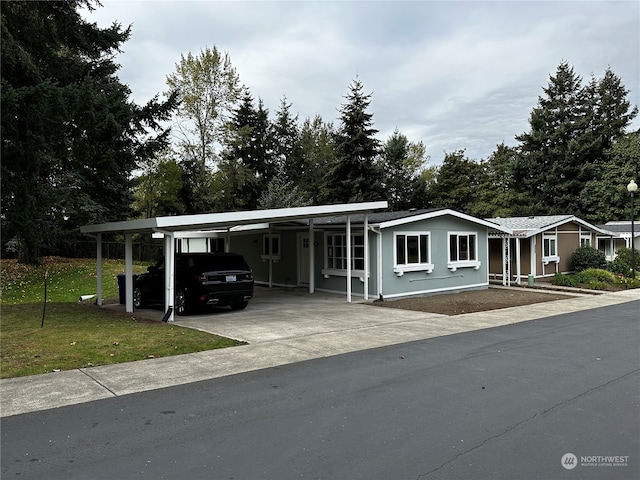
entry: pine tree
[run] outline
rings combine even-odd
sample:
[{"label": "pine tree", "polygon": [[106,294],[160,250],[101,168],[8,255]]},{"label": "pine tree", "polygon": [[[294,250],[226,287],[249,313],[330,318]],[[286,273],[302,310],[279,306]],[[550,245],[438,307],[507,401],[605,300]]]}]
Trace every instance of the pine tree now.
[{"label": "pine tree", "polygon": [[523,161],[519,163],[517,175],[521,180],[520,186],[532,201],[532,213],[541,214],[578,213],[576,204],[581,184],[579,180],[580,170],[585,159],[580,150],[579,140],[586,127],[584,114],[581,110],[584,105],[584,96],[581,86],[581,79],[567,63],[563,62],[558,67],[555,76],[550,77],[549,85],[543,89],[546,96],[538,98],[538,106],[532,111],[529,123],[532,129],[528,132],[516,137],[521,143]]},{"label": "pine tree", "polygon": [[362,82],[357,78],[350,85],[350,92],[346,97],[347,103],[343,104],[340,110],[341,114],[341,125],[336,138],[336,164],[331,168],[327,177],[325,195],[336,203],[358,202],[379,200],[384,197],[381,182],[381,173],[376,161],[379,150],[380,142],[373,136],[379,131],[373,128],[373,115],[367,112],[371,102],[372,94],[364,95]]},{"label": "pine tree", "polygon": [[421,171],[425,161],[425,146],[421,143],[411,143],[406,136],[402,134],[396,129],[383,146],[381,157],[381,164],[382,180],[390,210],[400,210],[414,207],[417,199],[415,194],[420,188],[419,182]]},{"label": "pine tree", "polygon": [[442,164],[438,170],[436,183],[432,185],[430,193],[433,200],[434,207],[447,208],[469,214],[478,198],[479,187],[483,182],[483,170],[480,164],[465,157],[464,149],[455,152],[446,154]]},{"label": "pine tree", "polygon": [[251,210],[257,208],[259,199],[269,182],[276,172],[276,167],[273,158],[273,137],[267,111],[264,107],[263,102],[259,100],[258,108],[254,108],[254,100],[246,87],[240,104],[233,114],[231,120],[227,126],[226,145],[220,165],[220,170],[218,178],[221,196],[218,200],[218,207],[223,210]]},{"label": "pine tree", "polygon": [[36,262],[38,256],[48,253],[65,254],[65,245],[73,245],[79,236],[78,227],[83,224],[125,219],[131,211],[131,173],[140,161],[151,156],[167,143],[167,134],[158,123],[168,119],[175,100],[171,95],[167,102],[159,102],[156,97],[142,108],[129,101],[130,89],[119,81],[114,56],[132,32],[116,23],[103,30],[83,19],[77,11],[83,7],[93,9],[94,1],[68,0],[55,2],[3,2],[1,11],[2,33],[2,89],[2,244],[15,237],[19,246],[21,261]]}]

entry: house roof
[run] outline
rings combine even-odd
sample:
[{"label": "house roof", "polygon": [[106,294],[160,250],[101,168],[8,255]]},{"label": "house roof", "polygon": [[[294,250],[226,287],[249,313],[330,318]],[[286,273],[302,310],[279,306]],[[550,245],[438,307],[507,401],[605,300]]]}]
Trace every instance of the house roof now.
[{"label": "house roof", "polygon": [[573,215],[551,215],[549,216],[513,217],[503,218],[498,217],[487,219],[489,221],[512,230],[514,236],[528,238],[548,230],[570,222],[575,222],[587,228],[606,235],[608,232]]},{"label": "house roof", "polygon": [[125,233],[151,232],[155,231],[164,232],[197,231],[210,230],[262,223],[272,223],[328,216],[334,214],[354,214],[370,212],[387,208],[389,204],[385,201],[315,206],[247,211],[159,217],[144,219],[88,225],[79,228],[82,233],[90,234],[116,232]]},{"label": "house roof", "polygon": [[[606,231],[618,234],[624,234],[624,236],[631,236],[631,221],[610,221],[603,225],[598,225],[599,228]],[[634,236],[636,237],[640,236],[640,226],[637,226],[634,230]]]},{"label": "house roof", "polygon": [[[437,217],[448,215],[465,220],[493,229],[506,233],[511,233],[511,230],[494,223],[456,211],[449,209],[418,209],[412,210],[386,212],[375,212],[368,215],[368,224],[375,225],[382,229]],[[322,226],[339,225],[345,225],[348,218],[344,215],[314,219],[314,225]],[[364,214],[351,215],[351,220],[352,224],[364,224]],[[302,220],[296,221],[301,224],[308,225],[308,221]]]}]

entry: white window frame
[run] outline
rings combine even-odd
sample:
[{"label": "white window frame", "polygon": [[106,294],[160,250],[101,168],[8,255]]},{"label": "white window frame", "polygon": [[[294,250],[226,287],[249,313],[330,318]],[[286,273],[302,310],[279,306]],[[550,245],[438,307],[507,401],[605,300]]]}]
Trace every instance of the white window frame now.
[{"label": "white window frame", "polygon": [[[479,243],[479,237],[478,232],[470,231],[452,231],[447,233],[447,268],[452,271],[455,271],[459,268],[470,268],[479,269],[481,265],[481,260],[480,262],[478,253]],[[468,259],[460,260],[459,239],[461,237],[474,237],[474,247],[473,251],[474,259]],[[456,259],[452,258],[451,240],[454,236],[457,238],[456,243]],[[469,244],[469,240],[467,240],[467,244]]]},{"label": "white window frame", "polygon": [[[407,272],[412,272],[423,271],[430,274],[433,270],[434,266],[431,260],[432,256],[431,239],[431,232],[427,231],[400,231],[393,234],[393,255],[394,263],[393,270],[397,276],[401,276]],[[417,237],[418,243],[418,262],[408,262],[408,237]],[[404,236],[404,249],[405,263],[398,263],[398,237]],[[426,236],[427,246],[427,258],[424,259],[420,257],[421,250],[420,245],[422,236]]]},{"label": "white window frame", "polygon": [[580,247],[593,247],[592,242],[592,235],[590,234],[581,234],[580,237]]},{"label": "white window frame", "polygon": [[281,241],[280,234],[263,234],[262,246],[263,252],[261,256],[262,260],[270,260],[279,261],[281,257]]},{"label": "white window frame", "polygon": [[[545,265],[553,262],[557,263],[561,260],[558,254],[558,237],[556,233],[550,234],[544,233],[542,240],[542,260]],[[553,241],[553,252],[549,249],[547,249],[547,244],[552,241]],[[548,254],[544,255],[546,250],[548,250]]]},{"label": "white window frame", "polygon": [[[337,268],[333,262],[338,258],[342,264],[346,264],[347,255],[346,254],[346,233],[330,232],[325,232],[324,267],[322,273],[326,279],[332,276],[347,276],[347,268]],[[361,281],[364,281],[365,263],[365,256],[364,233],[356,231],[351,233],[351,272],[353,276],[359,277]],[[362,261],[362,268],[355,269],[356,261]],[[333,250],[337,247],[341,248],[343,252],[339,255],[336,255],[335,250]],[[340,237],[341,245],[335,245],[335,237]],[[356,243],[357,238],[360,243]]]}]

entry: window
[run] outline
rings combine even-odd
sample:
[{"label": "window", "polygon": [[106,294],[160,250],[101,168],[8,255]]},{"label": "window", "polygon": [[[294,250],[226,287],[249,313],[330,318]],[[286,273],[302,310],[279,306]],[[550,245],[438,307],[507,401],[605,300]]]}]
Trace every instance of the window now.
[{"label": "window", "polygon": [[414,271],[425,271],[429,274],[433,269],[433,264],[431,264],[431,255],[430,236],[429,232],[395,232],[394,237],[395,261],[394,268],[394,272],[400,276],[405,272]]},{"label": "window", "polygon": [[280,259],[280,234],[273,234],[271,235],[263,235],[263,252],[262,259],[265,260],[269,259],[278,260]]},{"label": "window", "polygon": [[589,235],[581,235],[580,240],[580,246],[583,247],[591,247],[591,236]]},{"label": "window", "polygon": [[545,263],[554,262],[558,262],[559,258],[557,254],[557,238],[555,234],[553,235],[543,235],[543,260]]},{"label": "window", "polygon": [[454,271],[458,268],[465,267],[472,267],[478,269],[482,263],[478,259],[478,254],[477,249],[478,245],[476,233],[458,232],[460,233],[449,233],[449,246],[448,244],[449,257],[448,268]]},{"label": "window", "polygon": [[[347,243],[345,234],[330,234],[326,236],[326,270],[347,270]],[[351,235],[351,270],[364,270],[365,265],[364,260],[364,235]]]}]

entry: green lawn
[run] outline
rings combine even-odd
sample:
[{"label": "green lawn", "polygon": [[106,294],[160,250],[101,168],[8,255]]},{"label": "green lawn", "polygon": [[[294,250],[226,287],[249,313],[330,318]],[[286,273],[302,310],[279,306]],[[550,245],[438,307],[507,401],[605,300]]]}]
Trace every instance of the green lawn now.
[{"label": "green lawn", "polygon": [[[94,294],[96,281],[95,260],[65,259],[46,259],[42,266],[32,267],[18,264],[13,260],[0,260],[0,286],[2,290],[0,330],[0,378],[6,378],[146,359],[221,348],[243,344],[237,341],[165,323],[136,320],[129,315],[124,315],[96,307],[92,302],[78,303],[79,295]],[[104,261],[103,272],[103,298],[118,298],[116,275],[124,271],[124,261]],[[44,275],[48,270],[47,299],[43,328],[41,327],[44,307]],[[134,266],[134,272],[139,273],[145,270],[147,263]]]}]

